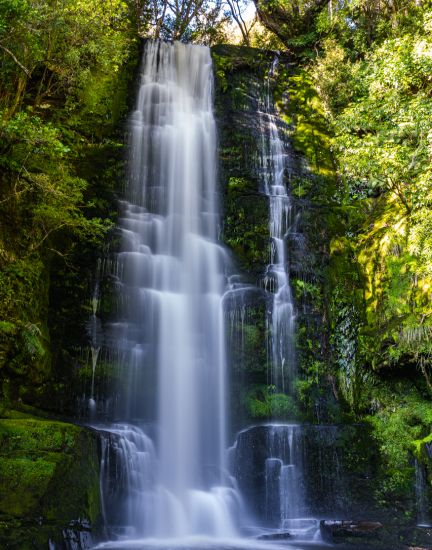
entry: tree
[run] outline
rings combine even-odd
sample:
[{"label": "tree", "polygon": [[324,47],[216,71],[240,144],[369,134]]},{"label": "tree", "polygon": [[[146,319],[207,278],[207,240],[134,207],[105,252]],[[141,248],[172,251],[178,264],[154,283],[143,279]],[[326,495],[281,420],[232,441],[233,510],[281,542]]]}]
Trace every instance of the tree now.
[{"label": "tree", "polygon": [[150,17],[151,21],[150,34],[151,38],[161,38],[173,40],[192,40],[207,44],[211,44],[218,40],[223,34],[223,28],[228,19],[228,15],[224,14],[222,0],[152,0],[149,8],[151,12]]},{"label": "tree", "polygon": [[254,0],[259,18],[263,25],[278,36],[281,41],[288,46],[291,42],[301,35],[307,34],[313,30],[315,20],[323,8],[328,4],[329,0],[289,0],[287,3],[279,0]]},{"label": "tree", "polygon": [[106,2],[99,0],[69,0],[53,1],[35,0],[31,2],[24,0],[0,0],[0,55],[2,74],[0,85],[0,109],[5,109],[10,117],[18,110],[25,96],[29,92],[36,105],[49,99],[57,102],[66,96],[79,91],[97,70],[104,71],[109,67],[119,67],[124,59],[130,43],[133,38],[131,20],[133,16],[132,6],[121,0],[113,0]]},{"label": "tree", "polygon": [[250,34],[257,21],[255,16],[250,23],[244,17],[244,13],[249,4],[248,0],[227,0],[228,5],[230,9],[231,15],[237,24],[239,28],[245,45],[250,46]]}]

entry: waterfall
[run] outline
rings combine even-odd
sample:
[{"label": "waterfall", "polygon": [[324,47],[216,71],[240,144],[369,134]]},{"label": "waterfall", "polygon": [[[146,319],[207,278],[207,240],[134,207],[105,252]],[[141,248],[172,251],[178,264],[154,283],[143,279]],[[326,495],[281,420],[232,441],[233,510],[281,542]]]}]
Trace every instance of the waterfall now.
[{"label": "waterfall", "polygon": [[424,467],[416,457],[415,462],[415,489],[417,513],[417,525],[423,527],[429,527],[431,524],[429,513],[428,494],[428,486]]},{"label": "waterfall", "polygon": [[[177,43],[149,42],[145,47],[136,106],[130,117],[129,174],[125,200],[121,204],[119,227],[122,248],[118,258],[118,285],[122,306],[122,318],[112,325],[112,338],[118,350],[121,380],[117,393],[116,415],[120,422],[107,429],[115,440],[114,462],[126,472],[122,490],[110,503],[109,483],[103,492],[105,513],[129,536],[184,537],[200,534],[222,537],[235,535],[234,518],[237,498],[226,474],[225,331],[222,298],[226,287],[226,252],[217,242],[219,215],[216,182],[216,128],[213,113],[213,87],[212,62],[208,48]],[[145,434],[145,425],[150,419],[156,423],[154,447]],[[112,470],[107,461],[114,451],[105,449],[105,472]],[[122,510],[116,514],[107,510],[111,505]],[[154,464],[154,475],[148,475],[149,463]]]},{"label": "waterfall", "polygon": [[[285,145],[282,140],[278,126],[279,121],[272,104],[269,80],[266,81],[266,93],[260,107],[261,144],[260,151],[260,167],[262,191],[269,197],[269,228],[271,243],[271,249],[270,260],[266,270],[264,281],[265,286],[273,295],[269,320],[271,373],[270,382],[278,391],[287,392],[291,391],[291,384],[295,375],[296,367],[294,334],[295,328],[295,314],[292,293],[289,278],[289,271],[287,249],[287,237],[295,228],[295,219],[293,220],[291,199],[286,188],[285,179],[287,154]],[[273,75],[277,65],[277,57],[271,69],[269,77]]]},{"label": "waterfall", "polygon": [[[302,466],[302,436],[301,427],[297,425],[275,425],[268,426],[268,447],[269,457],[266,461],[266,492],[268,496],[267,515],[268,519],[276,519],[278,525],[285,529],[293,528],[293,521],[308,515],[305,502]],[[275,491],[271,484],[276,484],[276,488],[278,503],[273,502],[271,496]]]}]

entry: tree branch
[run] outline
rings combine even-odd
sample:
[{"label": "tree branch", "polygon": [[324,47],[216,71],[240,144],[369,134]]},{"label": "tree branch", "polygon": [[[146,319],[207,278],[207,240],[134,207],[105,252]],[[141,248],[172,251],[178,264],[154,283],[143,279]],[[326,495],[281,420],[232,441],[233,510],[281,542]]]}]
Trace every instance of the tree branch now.
[{"label": "tree branch", "polygon": [[26,75],[28,77],[30,77],[31,73],[30,72],[17,58],[9,49],[0,43],[0,48],[11,57],[14,61]]}]

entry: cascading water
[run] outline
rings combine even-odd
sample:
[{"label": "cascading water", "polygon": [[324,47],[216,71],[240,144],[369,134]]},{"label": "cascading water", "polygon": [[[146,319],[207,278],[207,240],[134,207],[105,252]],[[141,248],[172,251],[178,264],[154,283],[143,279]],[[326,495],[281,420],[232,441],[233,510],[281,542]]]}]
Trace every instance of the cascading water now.
[{"label": "cascading water", "polygon": [[92,377],[89,402],[88,403],[90,415],[94,416],[96,407],[95,394],[95,373],[102,342],[101,334],[102,332],[101,322],[97,315],[98,311],[100,296],[100,278],[101,262],[99,258],[97,265],[95,283],[91,303],[92,314],[91,315],[87,326],[87,330],[89,338],[91,355]]},{"label": "cascading water", "polygon": [[431,527],[431,520],[429,515],[428,492],[429,494],[427,481],[423,465],[415,458],[415,489],[417,509],[417,525],[423,527]]},{"label": "cascading water", "polygon": [[[125,473],[124,492],[110,505],[121,508],[121,514],[104,513],[116,521],[130,537],[183,537],[200,534],[218,537],[235,536],[234,519],[237,500],[236,492],[229,485],[225,465],[226,431],[224,318],[222,304],[226,281],[224,273],[226,253],[216,242],[219,216],[216,183],[216,129],[212,109],[212,62],[208,48],[177,43],[149,42],[145,50],[136,107],[130,118],[130,175],[119,225],[123,245],[118,259],[119,289],[124,318],[112,326],[112,337],[116,344],[121,364],[121,386],[118,390],[117,416],[121,422],[108,429],[116,443],[115,461]],[[150,419],[153,410],[156,427],[155,451],[139,426]],[[158,389],[154,405],[147,389],[155,384]],[[109,505],[109,484],[105,488],[105,510]],[[109,451],[105,449],[105,469],[109,472]],[[149,462],[154,463],[154,476],[147,475]]]},{"label": "cascading water", "polygon": [[[269,197],[269,227],[271,243],[270,263],[267,267],[264,282],[265,286],[273,295],[270,314],[269,326],[271,337],[270,346],[271,377],[270,382],[277,390],[290,393],[296,369],[294,333],[295,327],[295,311],[289,278],[287,250],[287,238],[289,233],[294,227],[291,200],[287,190],[285,181],[287,166],[287,160],[286,148],[281,138],[278,126],[278,119],[273,109],[269,82],[267,81],[265,97],[260,106],[261,145],[260,166],[262,191]],[[277,62],[277,57],[270,71],[270,78],[276,69]]]},{"label": "cascading water", "polygon": [[142,430],[135,426],[127,424],[112,424],[106,432],[101,431],[101,495],[103,520],[106,526],[113,525],[123,526],[126,535],[143,535],[150,531],[154,518],[152,512],[153,497],[151,489],[154,485],[154,477],[156,462],[154,446],[152,441]]},{"label": "cascading water", "polygon": [[[264,286],[272,295],[268,320],[270,376],[269,383],[276,391],[287,394],[292,393],[296,372],[295,333],[295,309],[289,277],[289,267],[287,247],[287,238],[296,231],[296,219],[293,215],[292,203],[286,184],[288,165],[287,147],[280,135],[279,126],[281,122],[275,111],[271,95],[270,80],[276,71],[278,60],[277,56],[272,65],[266,84],[264,98],[259,101],[259,115],[261,142],[260,147],[259,168],[261,191],[269,198],[269,231],[271,243],[270,261],[265,271]],[[295,534],[309,538],[320,537],[316,520],[308,517],[302,471],[303,462],[301,442],[301,427],[297,425],[274,425],[267,426],[268,439],[266,443],[268,455],[265,461],[264,473],[265,477],[265,518],[267,523],[279,529],[289,530],[291,535]]]},{"label": "cascading water", "polygon": [[[270,455],[265,464],[266,474],[266,488],[267,500],[266,507],[267,517],[277,521],[277,525],[287,529],[293,526],[293,520],[305,516],[307,511],[304,501],[304,490],[303,486],[301,429],[299,425],[269,425],[268,430],[268,450]],[[274,494],[278,500],[274,507]]]}]

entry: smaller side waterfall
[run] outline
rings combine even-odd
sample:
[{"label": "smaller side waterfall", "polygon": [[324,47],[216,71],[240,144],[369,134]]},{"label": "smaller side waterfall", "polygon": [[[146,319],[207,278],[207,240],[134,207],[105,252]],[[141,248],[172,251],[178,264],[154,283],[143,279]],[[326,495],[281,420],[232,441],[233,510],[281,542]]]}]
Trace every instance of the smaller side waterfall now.
[{"label": "smaller side waterfall", "polygon": [[[290,391],[291,386],[296,370],[295,345],[294,335],[295,329],[295,314],[293,298],[289,278],[289,271],[287,245],[288,234],[295,229],[291,199],[287,190],[285,179],[287,167],[287,157],[285,145],[282,140],[278,126],[279,121],[272,103],[269,81],[267,81],[266,94],[260,106],[261,145],[260,150],[260,167],[262,191],[269,197],[269,228],[271,243],[270,261],[266,269],[264,280],[265,289],[273,293],[270,317],[269,319],[271,375],[269,382],[278,390],[284,392]],[[273,75],[277,65],[277,57],[271,69],[269,77]]]},{"label": "smaller side waterfall", "polygon": [[91,301],[91,314],[87,323],[87,334],[89,342],[92,372],[90,392],[87,405],[91,419],[96,414],[95,383],[96,369],[100,352],[102,345],[103,336],[102,323],[98,315],[100,296],[101,259],[99,258],[97,263],[94,286]]},{"label": "smaller side waterfall", "polygon": [[305,486],[303,476],[303,437],[301,425],[270,425],[267,432],[269,457],[265,462],[266,510],[266,515],[271,524],[275,522],[278,529],[289,532],[290,536],[298,537],[304,539],[314,539],[319,535],[317,519],[312,518],[306,503],[305,492]]},{"label": "smaller side waterfall", "polygon": [[427,483],[424,468],[416,458],[415,461],[415,488],[417,511],[417,525],[421,527],[431,527],[431,518],[429,512],[428,486]]},{"label": "smaller side waterfall", "polygon": [[[270,457],[266,461],[266,510],[268,518],[273,518],[276,512],[279,526],[284,529],[288,529],[297,525],[296,520],[308,514],[305,502],[302,466],[302,452],[301,427],[297,425],[273,425],[268,427],[268,448]],[[279,500],[278,509],[274,507],[275,501]]]},{"label": "smaller side waterfall", "polygon": [[310,540],[319,536],[319,526],[308,505],[306,481],[303,469],[304,457],[306,451],[304,431],[302,425],[288,424],[270,424],[247,428],[238,434],[234,445],[230,451],[231,467],[244,497],[251,505],[251,512],[255,517],[254,521],[264,529],[276,533],[284,532],[299,539]]}]

